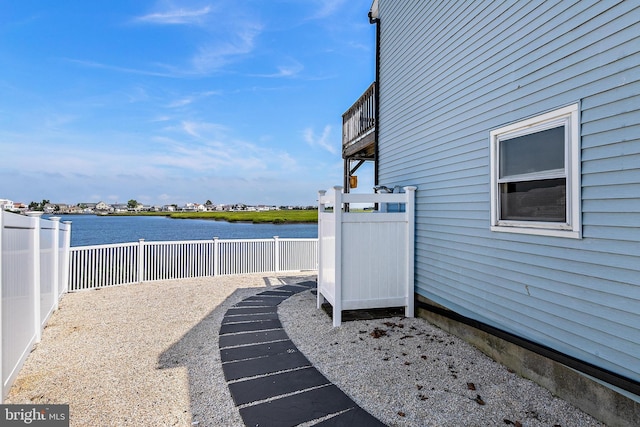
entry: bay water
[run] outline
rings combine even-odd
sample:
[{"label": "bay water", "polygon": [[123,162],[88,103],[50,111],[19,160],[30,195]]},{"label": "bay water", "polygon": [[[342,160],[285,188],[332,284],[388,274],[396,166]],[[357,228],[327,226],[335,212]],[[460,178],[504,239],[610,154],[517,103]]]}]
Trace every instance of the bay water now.
[{"label": "bay water", "polygon": [[245,239],[270,238],[277,236],[284,238],[317,238],[317,224],[272,224],[234,223],[223,221],[191,219],[175,219],[159,216],[117,216],[77,215],[61,215],[61,221],[72,221],[71,246],[80,246],[136,242],[140,239],[147,241],[209,240],[215,237],[222,239]]}]

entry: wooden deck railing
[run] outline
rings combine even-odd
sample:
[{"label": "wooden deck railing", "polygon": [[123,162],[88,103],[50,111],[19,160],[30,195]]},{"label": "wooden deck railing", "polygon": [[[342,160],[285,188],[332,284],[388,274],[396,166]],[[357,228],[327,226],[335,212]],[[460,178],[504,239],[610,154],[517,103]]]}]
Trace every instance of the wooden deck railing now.
[{"label": "wooden deck railing", "polygon": [[374,134],[376,130],[377,115],[375,99],[376,98],[375,89],[376,86],[374,81],[363,94],[343,115],[343,133],[342,137],[343,157],[349,156],[355,152],[360,151],[367,146],[373,144],[374,140]]}]

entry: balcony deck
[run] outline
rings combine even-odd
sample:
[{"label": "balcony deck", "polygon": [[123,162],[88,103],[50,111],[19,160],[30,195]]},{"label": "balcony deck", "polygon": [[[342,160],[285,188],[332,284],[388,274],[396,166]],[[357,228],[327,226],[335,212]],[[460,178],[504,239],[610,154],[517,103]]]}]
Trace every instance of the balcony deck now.
[{"label": "balcony deck", "polygon": [[343,115],[342,155],[344,159],[359,160],[375,160],[375,150],[377,114],[375,100],[376,94],[375,92],[376,86],[374,81],[362,95]]}]

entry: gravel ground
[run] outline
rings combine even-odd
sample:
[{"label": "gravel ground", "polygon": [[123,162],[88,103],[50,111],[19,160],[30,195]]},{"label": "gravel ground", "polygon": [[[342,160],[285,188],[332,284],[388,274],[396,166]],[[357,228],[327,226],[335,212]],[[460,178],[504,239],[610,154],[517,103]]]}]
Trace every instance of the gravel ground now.
[{"label": "gravel ground", "polygon": [[[280,278],[257,274],[156,282],[69,294],[62,299],[59,310],[49,320],[41,341],[30,355],[4,403],[69,403],[72,426],[242,426],[242,421],[233,403],[222,373],[217,335],[222,317],[231,305],[268,287],[292,281],[315,279],[315,275]],[[365,409],[391,426],[495,426],[499,425],[548,426],[597,426],[601,424],[538,386],[511,373],[470,346],[419,319],[392,319],[346,322],[339,328],[332,328],[329,316],[315,309],[315,296],[308,291],[290,298],[279,307],[280,317],[290,337],[315,366]]]},{"label": "gravel ground", "polygon": [[316,309],[316,297],[308,291],[289,298],[279,306],[280,318],[289,336],[301,352],[307,356],[314,366],[363,408],[389,426],[563,426],[600,426],[604,425],[565,401],[554,397],[544,388],[511,372],[462,340],[443,331],[419,318],[393,318],[344,322],[339,328],[334,328],[328,315]]}]

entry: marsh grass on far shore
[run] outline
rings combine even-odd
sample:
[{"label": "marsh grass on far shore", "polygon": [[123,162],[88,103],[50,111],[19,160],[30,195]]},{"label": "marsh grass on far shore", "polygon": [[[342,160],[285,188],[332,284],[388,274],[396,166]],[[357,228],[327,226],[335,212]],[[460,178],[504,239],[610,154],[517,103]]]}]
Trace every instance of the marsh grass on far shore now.
[{"label": "marsh grass on far shore", "polygon": [[114,215],[128,215],[151,216],[165,216],[176,219],[204,219],[234,222],[267,223],[281,224],[304,223],[317,223],[318,219],[318,211],[314,209],[307,209],[305,210],[289,210],[267,211],[235,211],[213,212],[147,212],[111,214]]}]

